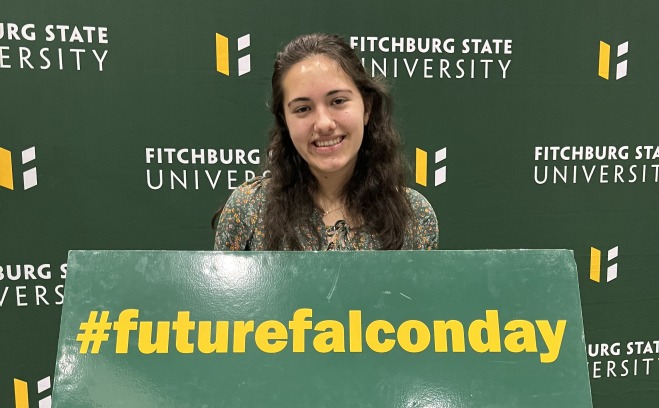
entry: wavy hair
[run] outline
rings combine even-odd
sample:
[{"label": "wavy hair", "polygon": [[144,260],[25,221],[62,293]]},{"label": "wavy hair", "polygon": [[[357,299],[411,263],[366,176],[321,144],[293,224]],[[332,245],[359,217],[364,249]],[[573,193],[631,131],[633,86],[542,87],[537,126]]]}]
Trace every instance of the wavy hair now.
[{"label": "wavy hair", "polygon": [[407,164],[403,156],[401,139],[392,122],[392,98],[381,78],[374,78],[367,74],[355,51],[339,36],[318,33],[300,36],[291,41],[277,55],[274,65],[270,108],[275,120],[269,132],[269,142],[265,164],[271,178],[267,188],[266,202],[263,215],[267,249],[276,250],[287,248],[298,251],[302,248],[296,228],[319,239],[318,233],[308,221],[316,207],[314,200],[318,185],[307,164],[294,147],[286,123],[283,108],[283,78],[293,65],[311,56],[323,55],[337,63],[355,84],[370,114],[358,154],[354,172],[344,186],[342,193],[344,197],[348,214],[379,241],[382,249],[398,249],[402,247],[406,228],[413,216],[411,206],[405,190]]}]

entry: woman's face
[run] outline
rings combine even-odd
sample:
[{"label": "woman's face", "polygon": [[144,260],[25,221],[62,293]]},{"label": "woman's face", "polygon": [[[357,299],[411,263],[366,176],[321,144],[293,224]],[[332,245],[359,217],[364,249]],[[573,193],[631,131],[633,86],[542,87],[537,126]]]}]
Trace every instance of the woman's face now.
[{"label": "woman's face", "polygon": [[368,120],[369,115],[360,92],[352,80],[345,73],[339,65],[324,55],[316,55],[303,60],[292,66],[283,78],[283,107],[286,124],[293,143],[297,151],[308,164],[312,173],[317,179],[338,177],[347,180],[354,170],[359,149],[363,140],[364,128]]}]

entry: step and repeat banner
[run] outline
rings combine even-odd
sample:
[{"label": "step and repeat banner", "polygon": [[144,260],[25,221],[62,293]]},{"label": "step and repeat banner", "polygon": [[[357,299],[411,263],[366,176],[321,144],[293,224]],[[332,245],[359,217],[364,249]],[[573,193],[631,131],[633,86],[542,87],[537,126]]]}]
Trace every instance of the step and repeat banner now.
[{"label": "step and repeat banner", "polygon": [[396,116],[411,166],[410,185],[428,197],[440,219],[441,249],[565,248],[573,250],[578,270],[594,407],[653,407],[659,397],[659,273],[659,212],[659,79],[658,6],[651,2],[487,1],[387,2],[373,1],[308,4],[260,1],[224,2],[32,1],[4,0],[0,6],[0,347],[0,407],[48,407],[50,402],[69,249],[150,249],[203,250],[212,249],[211,215],[239,184],[259,174],[271,119],[267,107],[271,70],[276,51],[296,35],[317,31],[341,34],[358,51],[368,72],[386,77],[396,99]]}]

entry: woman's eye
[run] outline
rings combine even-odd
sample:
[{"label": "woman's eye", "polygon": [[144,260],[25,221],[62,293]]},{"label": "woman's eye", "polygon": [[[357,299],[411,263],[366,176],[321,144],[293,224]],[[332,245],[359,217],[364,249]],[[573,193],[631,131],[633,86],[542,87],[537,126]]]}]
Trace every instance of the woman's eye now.
[{"label": "woman's eye", "polygon": [[344,98],[337,98],[333,100],[333,104],[338,105],[345,103],[348,100]]},{"label": "woman's eye", "polygon": [[293,112],[296,113],[304,113],[310,110],[311,109],[307,106],[302,106],[295,108]]}]

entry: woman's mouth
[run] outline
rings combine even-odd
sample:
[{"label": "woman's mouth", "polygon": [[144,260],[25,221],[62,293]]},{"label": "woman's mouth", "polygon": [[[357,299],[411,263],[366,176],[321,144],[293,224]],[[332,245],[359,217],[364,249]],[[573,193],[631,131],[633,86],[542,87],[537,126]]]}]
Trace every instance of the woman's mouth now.
[{"label": "woman's mouth", "polygon": [[339,137],[333,139],[327,140],[318,140],[312,143],[317,147],[329,147],[334,146],[338,144],[342,141],[344,137],[343,136],[339,136]]}]

